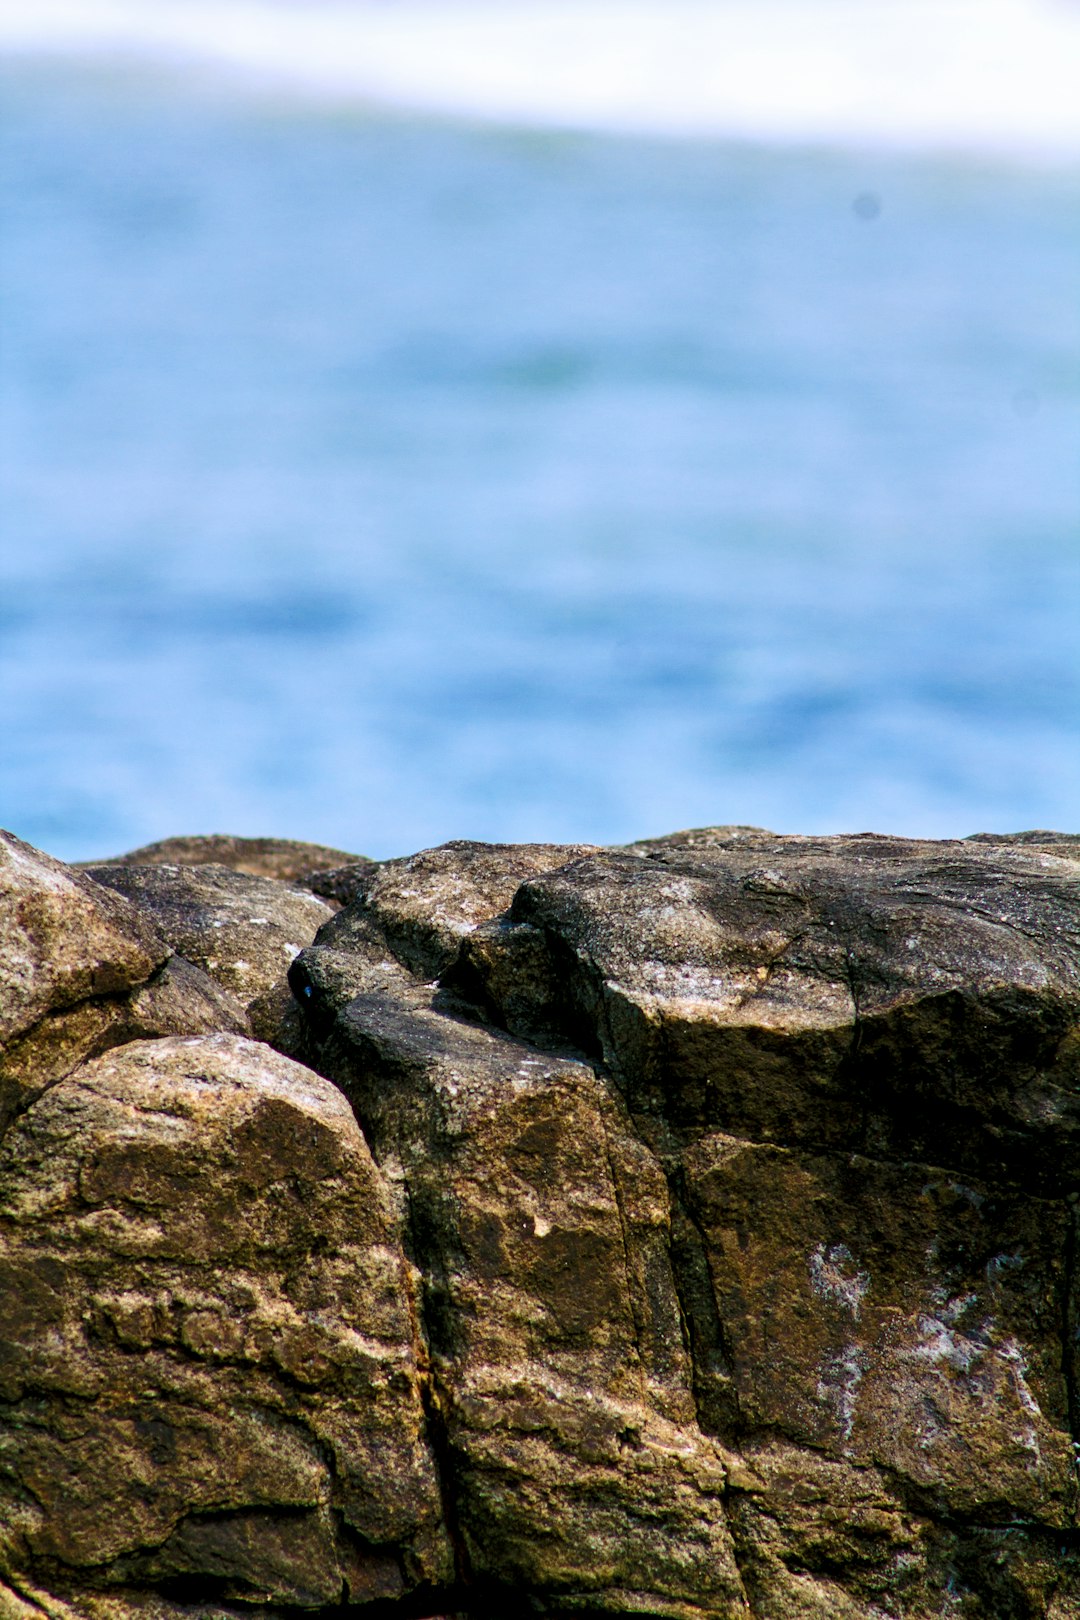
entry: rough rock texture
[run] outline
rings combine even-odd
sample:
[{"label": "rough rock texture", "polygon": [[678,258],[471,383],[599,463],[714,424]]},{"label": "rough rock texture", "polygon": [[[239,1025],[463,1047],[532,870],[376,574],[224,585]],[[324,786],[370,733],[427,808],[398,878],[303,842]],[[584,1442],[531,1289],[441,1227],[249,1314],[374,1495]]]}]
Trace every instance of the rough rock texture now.
[{"label": "rough rock texture", "polygon": [[307,873],[301,881],[301,885],[320,897],[335,910],[353,900],[376,863],[367,859],[359,859],[336,867]]},{"label": "rough rock texture", "polygon": [[14,1039],[0,1053],[0,1137],[10,1120],[47,1088],[87,1059],[129,1041],[160,1036],[222,1033],[251,1034],[250,1021],[238,1001],[193,964],[174,954],[150,978],[127,993],[91,997],[72,1008],[49,1013],[21,1037]]},{"label": "rough rock texture", "polygon": [[596,851],[592,845],[497,845],[461,840],[408,857],[371,866],[351,888],[346,908],[319,936],[320,944],[363,954],[391,954],[420,979],[433,979],[452,962],[462,941],[475,926],[508,908],[521,882]]},{"label": "rough rock texture", "polygon": [[[237,1034],[136,1041],[83,1064],[27,1103],[3,1142],[0,1177],[0,1616],[14,1620],[172,1620],[309,1611],[379,1615],[594,1613],[746,1620],[1073,1620],[1080,1615],[1077,1209],[1080,1091],[1080,840],[1043,832],[940,843],[874,837],[794,838],[723,826],[611,850],[459,843],[370,869],[354,862],[314,941],[291,962],[297,1063]],[[235,985],[239,937],[250,876],[167,866],[123,877],[162,937]],[[30,1032],[97,1002],[94,989],[60,1000],[58,961],[82,961],[143,920],[94,908],[95,884],[18,847],[82,897],[61,909],[72,937],[21,969]],[[131,1003],[197,968],[147,952],[111,994]],[[296,891],[261,880],[291,916]]]},{"label": "rough rock texture", "polygon": [[1077,1010],[1080,1005],[1080,863],[1068,856],[1003,845],[932,844],[877,837],[806,839],[763,835],[713,847],[653,846],[647,859],[614,852],[523,884],[506,919],[493,922],[467,940],[456,980],[487,998],[509,1028],[540,1040],[571,1040],[604,1060],[634,1108],[683,1134],[711,1126],[763,1140],[935,1159],[978,1173],[999,1171],[1046,1190],[1069,1186],[1077,1171]]},{"label": "rough rock texture", "polygon": [[6,1327],[0,1362],[0,1561],[26,1567],[58,1593],[81,1577],[91,1585],[144,1584],[212,1574],[222,1593],[306,1605],[393,1596],[420,1578],[446,1578],[448,1563],[435,1468],[425,1439],[411,1283],[381,1179],[344,1098],[326,1081],[259,1044],[229,1035],[135,1043],[89,1063],[52,1089],[10,1132],[0,1157],[0,1316]]},{"label": "rough rock texture", "polygon": [[278,1044],[288,1044],[291,1003],[284,977],[292,959],[333,913],[330,906],[308,891],[221,865],[119,865],[87,866],[87,875],[125,896],[145,914],[172,948],[208,974],[244,1008],[254,1034]]},{"label": "rough rock texture", "polygon": [[170,953],[153,926],[125,901],[6,832],[0,832],[0,1042],[6,1043],[25,1032],[48,1012],[69,1008],[96,995],[124,991],[146,980]]},{"label": "rough rock texture", "polygon": [[[663,1176],[635,1139],[617,1099],[586,1064],[539,1054],[529,1047],[443,1014],[426,987],[390,984],[376,971],[372,989],[348,1000],[320,1050],[323,1064],[348,1092],[384,1172],[403,1188],[408,1248],[425,1279],[424,1315],[451,1478],[461,1571],[468,1579],[545,1592],[573,1609],[596,1603],[650,1613],[743,1613],[744,1607],[723,1505],[730,1459],[696,1424],[678,1303],[666,1254],[669,1207]],[[304,989],[319,968],[317,948],[295,974]],[[332,996],[314,999],[313,1017],[328,1015]]]},{"label": "rough rock texture", "polygon": [[241,1006],[197,967],[173,955],[147,915],[110,890],[0,831],[0,1137],[15,1115],[86,1058],[133,1039],[157,1035],[210,1033],[216,1031],[248,1032],[248,1020]]}]

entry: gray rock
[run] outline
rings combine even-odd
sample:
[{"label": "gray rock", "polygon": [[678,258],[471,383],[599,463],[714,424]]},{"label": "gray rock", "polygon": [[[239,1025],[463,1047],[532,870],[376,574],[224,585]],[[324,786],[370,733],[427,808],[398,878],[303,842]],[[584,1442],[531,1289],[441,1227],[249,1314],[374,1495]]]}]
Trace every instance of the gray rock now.
[{"label": "gray rock", "polygon": [[366,859],[351,861],[333,868],[309,872],[303,876],[302,886],[307,888],[335,908],[339,908],[354,900],[378,863]]},{"label": "gray rock", "polygon": [[446,980],[514,1031],[547,1044],[571,1043],[607,1063],[632,1107],[679,1133],[709,1128],[757,1140],[924,1159],[974,1174],[1007,1174],[1049,1192],[1070,1185],[1080,1166],[1077,1017],[1080,1012],[1080,868],[1044,848],[855,837],[816,839],[762,835],[714,846],[655,848],[649,857],[602,854],[523,883],[506,917],[479,928],[468,938]]},{"label": "gray rock", "polygon": [[319,935],[319,945],[376,955],[391,954],[422,979],[434,979],[455,958],[461,940],[479,924],[506,909],[522,881],[595,851],[593,845],[504,845],[457,841],[401,859],[385,862],[359,874],[346,908]]},{"label": "gray rock", "polygon": [[93,866],[85,870],[100,883],[115,889],[143,911],[175,951],[196,964],[249,1008],[281,989],[290,962],[333,914],[330,907],[310,893],[269,878],[257,877],[218,865]]}]

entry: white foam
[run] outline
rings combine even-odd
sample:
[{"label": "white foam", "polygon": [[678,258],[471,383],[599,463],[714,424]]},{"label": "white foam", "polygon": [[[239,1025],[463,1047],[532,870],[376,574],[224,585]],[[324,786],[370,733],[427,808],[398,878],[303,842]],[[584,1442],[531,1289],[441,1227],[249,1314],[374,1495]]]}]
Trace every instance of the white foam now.
[{"label": "white foam", "polygon": [[1080,3],[1076,0],[350,0],[51,0],[0,0],[0,50],[126,53],[211,65],[292,92],[538,125],[644,132],[894,144],[1080,156]]}]

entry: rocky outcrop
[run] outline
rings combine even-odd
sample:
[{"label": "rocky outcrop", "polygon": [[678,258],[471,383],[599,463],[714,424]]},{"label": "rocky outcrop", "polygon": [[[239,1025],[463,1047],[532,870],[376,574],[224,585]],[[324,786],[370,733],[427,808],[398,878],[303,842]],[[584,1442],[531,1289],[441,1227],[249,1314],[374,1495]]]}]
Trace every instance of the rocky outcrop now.
[{"label": "rocky outcrop", "polygon": [[268,838],[248,838],[225,835],[204,835],[167,838],[103,862],[81,863],[83,871],[103,866],[221,866],[247,875],[278,880],[317,894],[335,908],[351,899],[361,879],[377,864],[368,858],[321,845],[299,841]]},{"label": "rocky outcrop", "polygon": [[209,975],[233,1000],[239,1018],[259,1037],[281,1044],[287,1041],[293,1004],[284,978],[290,962],[332,915],[332,906],[306,890],[219,864],[137,864],[121,861],[83,868],[89,877],[123,895],[150,919],[171,948]]},{"label": "rocky outcrop", "polygon": [[[1,969],[12,988],[1,1059],[24,1077],[0,1155],[0,1614],[92,1620],[326,1612],[407,1616],[632,1613],[688,1620],[929,1617],[1054,1620],[1080,1615],[1077,1167],[1080,1078],[1080,840],[1044,833],[938,843],[886,838],[795,838],[727,826],[612,849],[456,844],[384,864],[348,862],[337,913],[282,881],[212,864],[133,862],[75,873],[11,840]],[[50,1068],[46,1024],[116,1005],[108,1051],[73,1046]],[[144,1029],[137,1011],[158,993],[212,1022],[204,984],[222,997],[227,1033]],[[226,1023],[261,1016],[260,1041]]]},{"label": "rocky outcrop", "polygon": [[98,1588],[165,1586],[209,1575],[220,1593],[304,1606],[396,1596],[409,1584],[446,1579],[449,1563],[434,1461],[425,1438],[411,1281],[380,1175],[341,1093],[306,1069],[240,1036],[137,1042],[98,1058],[50,1090],[9,1132],[0,1156],[0,1319],[6,1325],[0,1363],[0,1561],[25,1569],[61,1597],[81,1581]]},{"label": "rocky outcrop", "polygon": [[240,1004],[196,966],[173,953],[146,913],[117,894],[5,833],[0,831],[0,1136],[11,1119],[87,1058],[135,1038],[248,1030],[248,1020]]},{"label": "rocky outcrop", "polygon": [[320,943],[360,956],[374,954],[393,957],[420,980],[433,980],[452,963],[461,944],[477,925],[506,910],[522,882],[584,855],[599,853],[593,846],[531,845],[497,846],[461,840],[405,858],[372,865],[354,883],[346,912],[320,935]]},{"label": "rocky outcrop", "polygon": [[82,864],[128,866],[169,865],[218,865],[249,875],[274,879],[309,887],[308,878],[352,864],[371,865],[366,859],[328,846],[292,840],[213,835],[171,837],[139,848],[105,862]]}]

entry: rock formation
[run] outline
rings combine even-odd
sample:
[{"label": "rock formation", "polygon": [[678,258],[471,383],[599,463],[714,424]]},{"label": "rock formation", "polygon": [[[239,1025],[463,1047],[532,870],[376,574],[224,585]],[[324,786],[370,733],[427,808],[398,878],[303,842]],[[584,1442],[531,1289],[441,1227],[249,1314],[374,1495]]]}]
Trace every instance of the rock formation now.
[{"label": "rock formation", "polygon": [[785,838],[750,828],[710,828],[625,847],[451,845],[385,864],[275,840],[176,840],[76,872],[3,834],[0,850],[0,1609],[2,1620],[239,1620],[239,1616],[631,1614],[686,1620],[1072,1619],[1080,1615],[1077,1161],[1080,1156],[1080,839],[1045,833],[934,842],[875,837]]}]

